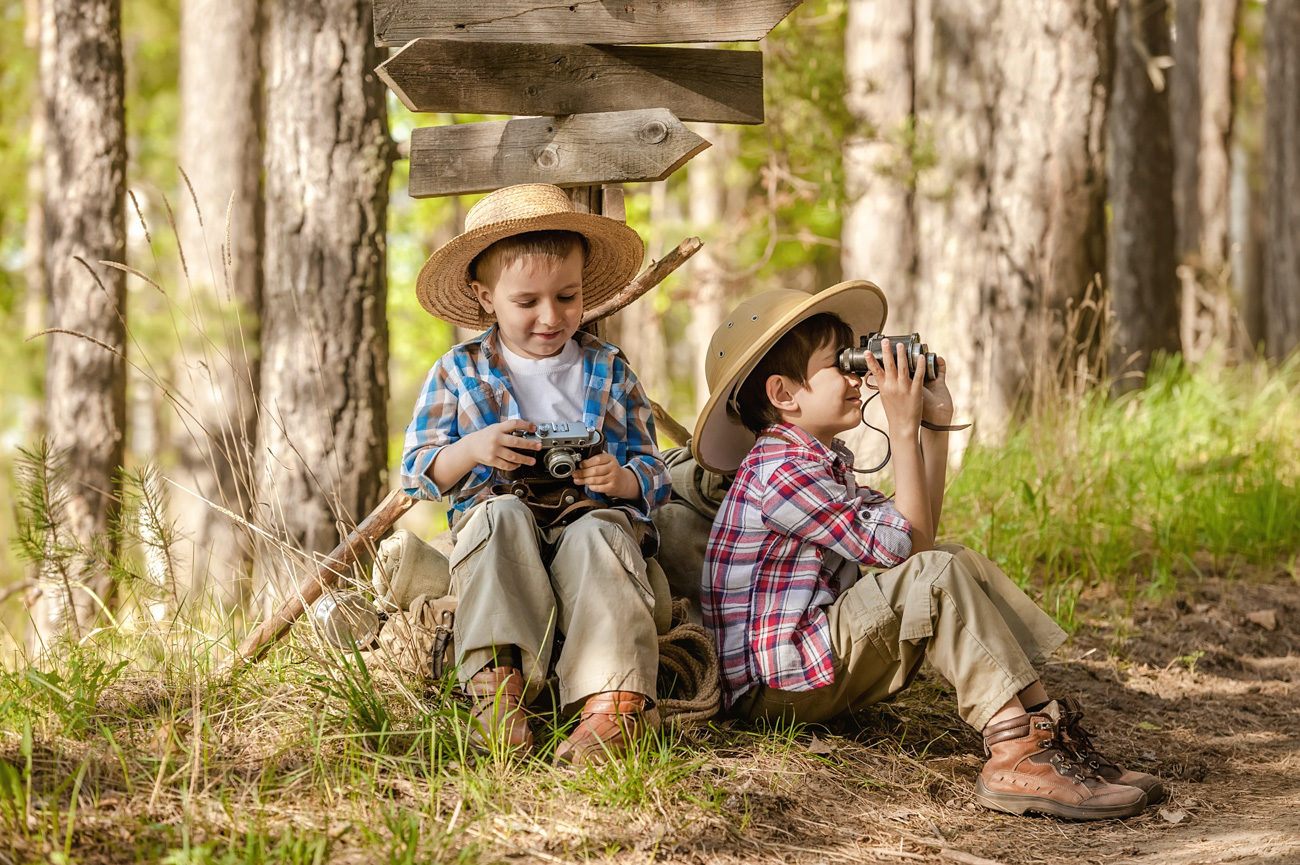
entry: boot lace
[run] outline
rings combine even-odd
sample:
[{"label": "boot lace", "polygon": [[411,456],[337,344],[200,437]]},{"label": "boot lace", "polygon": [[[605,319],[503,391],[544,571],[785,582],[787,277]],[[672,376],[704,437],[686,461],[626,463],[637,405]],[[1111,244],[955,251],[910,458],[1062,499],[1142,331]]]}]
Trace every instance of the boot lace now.
[{"label": "boot lace", "polygon": [[1066,744],[1063,720],[1054,721],[1040,718],[1034,721],[1036,729],[1051,731],[1051,737],[1040,741],[1038,746],[1045,751],[1053,751],[1050,763],[1059,775],[1072,779],[1076,783],[1082,783],[1089,780],[1105,780],[1098,774],[1097,769]]},{"label": "boot lace", "polygon": [[1091,735],[1082,725],[1083,710],[1076,705],[1071,705],[1066,709],[1060,722],[1060,726],[1062,745],[1079,761],[1096,774],[1103,769],[1118,769],[1117,764],[1102,755],[1092,742]]}]

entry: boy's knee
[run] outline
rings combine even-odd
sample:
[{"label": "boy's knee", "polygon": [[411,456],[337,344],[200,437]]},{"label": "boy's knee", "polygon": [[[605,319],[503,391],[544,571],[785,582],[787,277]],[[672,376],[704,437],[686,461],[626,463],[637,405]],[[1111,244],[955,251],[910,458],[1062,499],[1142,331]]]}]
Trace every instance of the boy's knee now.
[{"label": "boy's knee", "polygon": [[531,531],[535,524],[532,512],[522,500],[515,496],[501,496],[485,502],[482,506],[485,510],[485,515],[493,531],[506,530],[524,530]]}]

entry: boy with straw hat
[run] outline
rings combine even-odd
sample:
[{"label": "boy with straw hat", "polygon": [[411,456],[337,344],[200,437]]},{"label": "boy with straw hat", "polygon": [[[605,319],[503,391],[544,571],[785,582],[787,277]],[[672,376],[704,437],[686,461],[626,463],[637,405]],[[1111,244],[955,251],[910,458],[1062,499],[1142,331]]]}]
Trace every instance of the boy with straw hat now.
[{"label": "boy with straw hat", "polygon": [[1131,816],[1164,793],[1157,777],[1122,769],[1095,751],[1075,702],[1050,700],[1036,672],[1064,639],[1064,633],[993,562],[962,546],[934,544],[943,498],[952,405],[941,357],[934,380],[926,383],[924,363],[910,377],[904,347],[884,343],[881,361],[865,357],[886,415],[897,489],[893,501],[853,480],[853,454],[835,437],[860,423],[862,378],[839,369],[839,351],[883,327],[888,306],[878,286],[854,280],[811,295],[795,290],[771,290],[739,305],[716,330],[705,363],[711,396],[699,418],[692,444],[697,461],[711,471],[737,473],[716,517],[707,550],[702,596],[705,624],[716,637],[726,706],[744,719],[783,718],[818,723],[896,695],[911,682],[925,658],[954,685],[961,718],[983,733],[988,758],[976,786],[977,802],[1019,815],[1033,810],[1076,820]]},{"label": "boy with straw hat", "polygon": [[[416,498],[452,498],[449,520],[456,540],[450,561],[453,592],[459,597],[454,633],[460,680],[474,701],[471,744],[525,751],[534,746],[524,707],[539,694],[551,668],[556,631],[565,637],[554,665],[562,707],[582,708],[580,724],[555,752],[556,763],[596,763],[625,750],[654,694],[658,660],[652,590],[643,556],[652,554],[659,540],[648,514],[669,498],[669,475],[656,447],[651,404],[618,348],[578,329],[583,312],[610,298],[637,274],[644,246],[636,231],[610,218],[575,211],[565,191],[550,185],[532,184],[505,188],[482,198],[467,214],[465,231],[431,255],[418,276],[417,296],[426,311],[457,326],[488,329],[439,358],[430,372],[406,432],[402,464],[403,488]],[[540,442],[518,436],[548,422],[580,423],[603,434],[604,451],[579,462],[570,479],[583,489],[585,510],[545,525],[516,494],[499,495],[502,473],[535,464]]]}]

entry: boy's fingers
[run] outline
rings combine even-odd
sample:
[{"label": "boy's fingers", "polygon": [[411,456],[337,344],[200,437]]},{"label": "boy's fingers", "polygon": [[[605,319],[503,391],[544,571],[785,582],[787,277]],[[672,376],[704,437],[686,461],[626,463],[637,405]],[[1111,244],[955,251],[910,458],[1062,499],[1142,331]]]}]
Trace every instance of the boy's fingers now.
[{"label": "boy's fingers", "polygon": [[886,376],[891,378],[894,374],[896,369],[893,355],[893,348],[888,339],[882,339],[882,348],[883,368]]}]

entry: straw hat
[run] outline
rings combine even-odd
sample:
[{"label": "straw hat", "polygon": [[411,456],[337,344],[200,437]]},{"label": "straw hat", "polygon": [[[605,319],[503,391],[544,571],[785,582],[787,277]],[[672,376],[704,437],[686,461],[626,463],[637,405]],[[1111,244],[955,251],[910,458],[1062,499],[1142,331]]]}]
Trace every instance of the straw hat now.
[{"label": "straw hat", "polygon": [[887,302],[881,289],[871,282],[858,280],[841,283],[815,294],[789,289],[770,290],[742,303],[719,325],[711,340],[705,363],[710,396],[698,418],[692,440],[692,452],[698,463],[710,471],[726,473],[735,471],[754,444],[756,436],[725,410],[740,386],[766,353],[796,324],[818,313],[834,313],[847,323],[857,335],[865,335],[882,329],[887,315]]},{"label": "straw hat", "polygon": [[526,184],[503,188],[484,197],[470,209],[465,219],[465,231],[433,253],[419,272],[416,289],[418,301],[430,313],[459,327],[480,328],[494,320],[481,307],[470,285],[469,266],[476,257],[497,240],[522,233],[547,230],[567,230],[583,234],[589,246],[583,273],[583,299],[584,311],[610,298],[636,275],[644,255],[644,245],[638,234],[625,224],[601,215],[576,212],[567,192],[550,184]]}]

